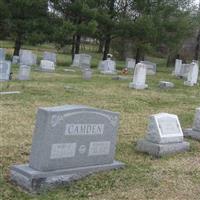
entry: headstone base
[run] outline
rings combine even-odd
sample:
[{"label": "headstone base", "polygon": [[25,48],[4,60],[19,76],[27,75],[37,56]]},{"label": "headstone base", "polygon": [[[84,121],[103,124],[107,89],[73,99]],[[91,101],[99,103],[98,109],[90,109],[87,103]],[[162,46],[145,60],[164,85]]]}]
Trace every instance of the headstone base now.
[{"label": "headstone base", "polygon": [[183,130],[183,133],[185,137],[191,137],[192,138],[200,141],[200,131],[198,131],[191,129],[187,129]]},{"label": "headstone base", "polygon": [[105,171],[108,170],[121,168],[125,166],[124,163],[117,161],[112,162],[114,163],[108,164],[100,165],[84,167],[69,169],[58,170],[54,171],[50,171],[44,172],[35,170],[31,168],[28,164],[22,165],[16,165],[11,167],[11,180],[18,185],[23,189],[31,193],[39,193],[49,189],[54,188],[61,185],[68,184],[74,180],[78,180],[82,178],[95,172]]},{"label": "headstone base", "polygon": [[131,82],[129,85],[129,88],[136,89],[147,89],[148,87],[148,85],[147,84],[143,85],[137,85]]},{"label": "headstone base", "polygon": [[180,152],[183,152],[189,150],[190,146],[190,144],[189,143],[184,141],[179,143],[175,143],[161,144],[153,143],[145,139],[144,139],[137,141],[137,148],[136,146],[137,151],[138,151],[150,154],[151,155],[157,157],[166,156],[164,155],[172,154]]}]

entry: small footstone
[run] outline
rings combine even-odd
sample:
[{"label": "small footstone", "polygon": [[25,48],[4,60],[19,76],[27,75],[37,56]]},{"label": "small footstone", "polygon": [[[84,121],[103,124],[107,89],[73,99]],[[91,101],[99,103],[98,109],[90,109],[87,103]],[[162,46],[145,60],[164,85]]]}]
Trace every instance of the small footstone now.
[{"label": "small footstone", "polygon": [[173,88],[174,87],[174,83],[169,82],[165,81],[160,81],[159,83],[159,87],[164,89]]}]

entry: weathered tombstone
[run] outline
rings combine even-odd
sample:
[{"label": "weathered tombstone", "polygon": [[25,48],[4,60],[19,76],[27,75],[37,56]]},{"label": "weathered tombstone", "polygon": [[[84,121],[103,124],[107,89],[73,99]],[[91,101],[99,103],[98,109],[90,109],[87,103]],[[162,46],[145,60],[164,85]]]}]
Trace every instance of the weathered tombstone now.
[{"label": "weathered tombstone", "polygon": [[146,77],[147,69],[145,65],[146,64],[138,63],[136,66],[134,71],[133,82],[132,81],[129,85],[129,88],[140,89],[144,89],[148,87],[148,86],[149,85],[145,84],[146,80]]},{"label": "weathered tombstone", "polygon": [[91,64],[91,56],[87,54],[80,54],[80,58],[79,65],[82,69],[89,68],[90,68]]},{"label": "weathered tombstone", "polygon": [[192,128],[183,130],[184,136],[194,138],[192,139],[200,140],[200,108],[196,108],[196,112],[194,122]]},{"label": "weathered tombstone", "polygon": [[4,61],[5,59],[5,50],[2,48],[0,48],[0,61]]},{"label": "weathered tombstone", "polygon": [[51,52],[44,52],[43,56],[43,60],[47,60],[55,63],[53,64],[56,64],[56,54]]},{"label": "weathered tombstone", "polygon": [[11,62],[9,61],[0,61],[0,81],[9,81],[10,74],[11,70]]},{"label": "weathered tombstone", "polygon": [[73,62],[71,66],[75,67],[79,67],[80,65],[80,54],[75,54],[74,57]]},{"label": "weathered tombstone", "polygon": [[197,84],[199,71],[199,67],[197,63],[193,62],[192,63],[190,66],[189,72],[187,77],[187,81],[184,82],[184,85],[191,86],[195,86],[193,85]]},{"label": "weathered tombstone", "polygon": [[54,62],[46,60],[41,60],[40,66],[40,70],[43,71],[47,72],[51,72],[55,71],[55,66]]},{"label": "weathered tombstone", "polygon": [[20,59],[19,56],[13,56],[12,60],[12,64],[18,64]]},{"label": "weathered tombstone", "polygon": [[98,65],[98,69],[99,71],[103,71],[104,69],[104,63],[103,65],[104,61],[102,60],[100,61],[99,61]]},{"label": "weathered tombstone", "polygon": [[108,75],[112,74],[116,74],[116,65],[115,61],[114,61],[109,58],[108,59],[103,61],[102,63],[103,67],[103,70],[100,72],[103,74],[108,74]]},{"label": "weathered tombstone", "polygon": [[181,76],[182,60],[176,59],[175,64],[175,68],[174,75],[177,76]]},{"label": "weathered tombstone", "polygon": [[26,65],[21,65],[19,70],[18,79],[21,80],[29,80],[30,78],[31,67]]},{"label": "weathered tombstone", "polygon": [[141,61],[141,62],[143,65],[144,63],[147,68],[147,75],[155,75],[156,73],[157,65],[156,64],[149,61]]},{"label": "weathered tombstone", "polygon": [[83,72],[83,79],[86,80],[90,80],[92,77],[92,70],[90,69],[84,69]]},{"label": "weathered tombstone", "polygon": [[33,136],[32,145],[29,164],[12,166],[11,169],[11,180],[30,192],[39,192],[50,187],[54,187],[60,184],[64,184],[81,178],[95,172],[120,168],[124,166],[124,164],[114,160],[115,153],[116,139],[119,121],[119,114],[117,113],[83,106],[73,105],[68,105],[64,106],[44,108],[39,108],[37,116],[35,132]]},{"label": "weathered tombstone", "polygon": [[149,119],[148,129],[147,134],[145,138],[138,141],[136,149],[141,152],[144,152],[154,156],[158,157],[169,154],[185,151],[189,149],[189,143],[184,141],[183,138],[183,133],[177,116],[172,114],[164,113],[158,113],[160,114],[151,115]]},{"label": "weathered tombstone", "polygon": [[125,67],[129,69],[134,69],[136,64],[136,60],[132,58],[126,58],[126,66]]},{"label": "weathered tombstone", "polygon": [[159,83],[159,87],[164,89],[173,88],[174,87],[174,83],[173,83],[166,81],[160,81]]},{"label": "weathered tombstone", "polygon": [[20,50],[20,57],[19,55],[20,60],[20,64],[22,65],[26,65],[30,66],[34,65],[34,56],[32,52],[33,51],[27,50]]}]

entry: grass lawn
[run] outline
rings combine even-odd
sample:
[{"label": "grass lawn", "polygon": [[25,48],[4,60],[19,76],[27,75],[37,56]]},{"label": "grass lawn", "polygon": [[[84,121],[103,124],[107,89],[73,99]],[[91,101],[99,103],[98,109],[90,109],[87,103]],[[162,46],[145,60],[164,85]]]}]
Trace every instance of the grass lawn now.
[{"label": "grass lawn", "polygon": [[[110,76],[100,75],[95,69],[92,80],[86,81],[82,79],[80,72],[64,72],[62,68],[69,66],[69,60],[70,56],[59,54],[58,59],[58,66],[55,73],[44,73],[33,71],[32,72],[30,81],[20,81],[16,80],[18,70],[18,66],[13,66],[14,78],[9,84],[1,83],[1,90],[6,90],[13,91],[20,90],[22,94],[4,95],[0,96],[0,172],[0,200],[75,200],[79,199],[102,200],[114,200],[118,199],[125,200],[136,200],[151,199],[158,200],[165,199],[196,200],[200,199],[200,143],[193,140],[188,140],[191,144],[191,150],[188,152],[165,157],[160,159],[156,159],[150,156],[135,151],[135,145],[137,140],[145,135],[147,128],[148,119],[149,115],[161,112],[168,112],[178,115],[183,128],[191,127],[193,119],[195,108],[200,106],[200,86],[188,87],[183,85],[183,80],[177,79],[171,75],[171,70],[164,67],[164,60],[159,60],[158,71],[156,75],[147,77],[147,83],[150,89],[138,91],[127,88],[132,79],[132,74],[128,75],[129,80],[122,81],[112,80]],[[17,187],[12,185],[9,180],[9,167],[14,164],[20,164],[28,162],[34,127],[37,108],[41,106],[56,106],[65,104],[82,104],[102,109],[120,112],[120,127],[118,133],[118,140],[116,154],[116,159],[126,163],[126,169],[116,170],[95,174],[73,183],[69,186],[62,187],[40,195],[32,196],[23,192]],[[161,79],[175,83],[175,88],[168,90],[162,90],[158,88],[158,83]],[[70,86],[75,89],[66,91],[63,86]],[[99,54],[93,61],[93,65],[97,64]],[[42,51],[37,53],[42,56]],[[7,53],[11,52],[10,48]]]}]

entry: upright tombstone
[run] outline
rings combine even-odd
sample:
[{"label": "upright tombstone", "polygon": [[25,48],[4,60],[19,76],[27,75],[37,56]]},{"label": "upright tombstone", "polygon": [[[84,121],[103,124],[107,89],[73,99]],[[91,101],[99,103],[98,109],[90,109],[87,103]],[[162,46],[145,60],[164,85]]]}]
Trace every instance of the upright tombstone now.
[{"label": "upright tombstone", "polygon": [[2,48],[0,48],[0,61],[4,61],[5,59],[5,50]]},{"label": "upright tombstone", "polygon": [[126,58],[126,66],[125,67],[129,69],[134,69],[136,64],[136,60],[132,58]]},{"label": "upright tombstone", "polygon": [[200,140],[200,108],[196,108],[196,111],[194,120],[192,128],[183,130],[184,136],[194,138],[192,139]]},{"label": "upright tombstone", "polygon": [[37,116],[35,132],[33,136],[32,145],[29,164],[12,166],[11,169],[11,180],[30,192],[39,192],[48,188],[73,181],[95,172],[120,168],[124,166],[123,163],[114,160],[115,155],[116,139],[119,121],[119,113],[102,110],[84,106],[72,105],[66,105],[64,106],[43,108],[39,108]]},{"label": "upright tombstone", "polygon": [[19,57],[21,66],[22,65],[26,65],[30,66],[34,65],[35,60],[34,62],[34,56],[32,52],[33,51],[27,50],[20,50],[20,56]]},{"label": "upright tombstone", "polygon": [[80,59],[79,64],[80,68],[85,69],[90,68],[91,64],[91,56],[87,54],[80,54]]},{"label": "upright tombstone", "polygon": [[98,69],[99,71],[103,71],[104,69],[104,60],[100,60],[102,61],[99,61],[98,65]]},{"label": "upright tombstone", "polygon": [[11,62],[9,61],[0,61],[0,82],[5,81],[9,81],[11,69]]},{"label": "upright tombstone", "polygon": [[155,75],[156,74],[157,66],[156,64],[149,61],[141,61],[141,63],[145,65],[147,69],[147,75]]},{"label": "upright tombstone", "polygon": [[51,72],[55,71],[55,66],[54,62],[53,62],[46,60],[41,60],[40,67],[39,71],[40,70],[46,72]]},{"label": "upright tombstone", "polygon": [[47,60],[55,63],[53,64],[56,64],[56,53],[48,52],[45,51],[43,55],[43,60]]},{"label": "upright tombstone", "polygon": [[133,82],[132,81],[129,85],[129,88],[140,89],[144,89],[148,87],[149,86],[145,83],[146,81],[146,77],[147,69],[145,65],[146,64],[138,63],[136,66],[134,71]]},{"label": "upright tombstone", "polygon": [[112,75],[116,74],[116,62],[112,60],[109,58],[108,57],[106,61],[105,59],[102,63],[102,67],[104,69],[100,72],[103,74]]},{"label": "upright tombstone", "polygon": [[189,72],[187,77],[187,81],[184,82],[184,85],[191,86],[195,86],[193,85],[197,84],[198,80],[199,69],[199,65],[197,63],[193,62],[192,63],[190,66]]},{"label": "upright tombstone", "polygon": [[31,67],[26,65],[21,65],[19,70],[18,79],[19,80],[29,80],[30,78]]},{"label": "upright tombstone", "polygon": [[73,62],[71,66],[74,67],[79,67],[80,65],[80,54],[75,54],[74,57]]},{"label": "upright tombstone", "polygon": [[183,133],[177,116],[172,114],[164,113],[158,113],[160,114],[151,115],[149,119],[147,134],[145,138],[138,141],[136,149],[141,152],[144,152],[154,156],[158,157],[169,154],[185,151],[189,149],[189,143],[184,141],[183,138]]},{"label": "upright tombstone", "polygon": [[174,75],[177,76],[181,76],[182,60],[176,59],[175,64],[175,68]]}]

